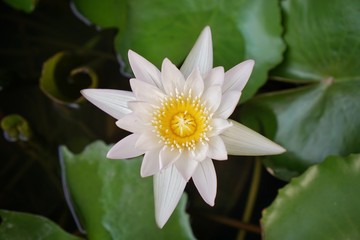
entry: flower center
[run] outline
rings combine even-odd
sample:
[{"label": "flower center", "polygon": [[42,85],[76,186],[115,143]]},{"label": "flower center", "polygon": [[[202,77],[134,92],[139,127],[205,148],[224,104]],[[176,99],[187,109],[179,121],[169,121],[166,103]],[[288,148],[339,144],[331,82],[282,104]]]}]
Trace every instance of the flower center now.
[{"label": "flower center", "polygon": [[195,150],[197,144],[208,140],[207,133],[211,128],[209,124],[211,116],[205,106],[201,101],[200,97],[193,97],[190,90],[187,94],[180,93],[176,90],[176,94],[168,96],[162,101],[161,106],[156,109],[153,115],[152,125],[154,126],[156,134],[164,144],[172,149],[178,149],[180,152],[185,149],[192,151]]},{"label": "flower center", "polygon": [[196,130],[197,130],[196,119],[191,115],[187,113],[183,112],[179,112],[172,117],[170,128],[174,134],[180,137],[187,137],[193,135]]}]

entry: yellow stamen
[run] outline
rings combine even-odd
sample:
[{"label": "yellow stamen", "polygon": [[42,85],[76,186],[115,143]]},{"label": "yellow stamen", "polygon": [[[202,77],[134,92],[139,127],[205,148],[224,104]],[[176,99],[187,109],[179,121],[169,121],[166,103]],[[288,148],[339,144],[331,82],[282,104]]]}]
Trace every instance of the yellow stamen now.
[{"label": "yellow stamen", "polygon": [[199,97],[193,97],[190,90],[187,94],[181,93],[176,89],[175,94],[172,94],[161,101],[161,106],[154,112],[152,124],[154,127],[158,137],[160,138],[163,143],[172,149],[178,149],[180,152],[185,149],[192,151],[194,151],[197,144],[208,140],[207,134],[210,129],[209,123],[211,119],[211,116],[205,106],[201,101]]}]

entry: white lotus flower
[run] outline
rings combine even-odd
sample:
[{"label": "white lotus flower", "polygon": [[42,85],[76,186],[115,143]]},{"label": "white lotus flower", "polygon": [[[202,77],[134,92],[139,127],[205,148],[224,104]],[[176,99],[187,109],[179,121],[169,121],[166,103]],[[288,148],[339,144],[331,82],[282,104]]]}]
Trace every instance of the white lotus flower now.
[{"label": "white lotus flower", "polygon": [[83,90],[82,94],[91,102],[118,120],[115,125],[132,133],[113,146],[107,155],[108,158],[117,159],[131,158],[144,154],[141,170],[141,177],[154,175],[155,216],[158,226],[162,228],[174,210],[184,190],[187,181],[191,178],[205,202],[213,207],[216,194],[217,184],[216,174],[212,160],[226,160],[228,155],[267,155],[284,153],[285,149],[250,129],[228,118],[237,105],[242,91],[250,76],[254,65],[254,60],[247,60],[237,65],[225,73],[223,67],[213,68],[212,38],[210,28],[206,27],[202,32],[195,45],[186,59],[180,70],[167,59],[162,62],[161,72],[153,65],[141,56],[132,51],[128,53],[131,67],[135,75],[130,81],[132,92],[118,90],[92,89]]}]

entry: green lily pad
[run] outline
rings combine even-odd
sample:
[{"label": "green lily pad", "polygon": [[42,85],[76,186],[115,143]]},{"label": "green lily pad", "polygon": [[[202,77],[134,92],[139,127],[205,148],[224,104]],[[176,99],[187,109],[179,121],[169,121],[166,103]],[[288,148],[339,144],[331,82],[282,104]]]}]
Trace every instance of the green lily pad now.
[{"label": "green lily pad", "polygon": [[360,63],[357,59],[360,53],[359,36],[360,38],[360,21],[359,14],[360,2],[356,0],[310,1],[312,0],[287,0],[282,2],[285,25],[285,40],[288,46],[288,49],[285,54],[285,61],[281,64],[276,73],[290,81],[323,81],[324,79],[333,78],[335,82],[353,80],[359,80],[360,72],[359,73]]},{"label": "green lily pad", "polygon": [[114,0],[99,1],[97,0],[73,0],[74,4],[75,4],[76,8],[82,16],[77,16],[81,18],[85,17],[86,20],[91,22],[103,28],[116,27],[120,27],[125,24],[126,16],[126,1]]},{"label": "green lily pad", "polygon": [[[345,156],[354,152],[360,152],[360,140],[357,135],[360,127],[360,107],[359,103],[360,80],[360,61],[354,61],[354,57],[360,55],[360,47],[358,40],[360,36],[360,20],[357,16],[360,5],[360,1],[318,1],[296,0],[283,2],[286,32],[285,37],[288,47],[283,64],[275,73],[289,81],[309,84],[295,89],[263,95],[250,103],[269,110],[256,114],[264,124],[268,120],[269,112],[276,117],[277,132],[273,139],[288,150],[285,154],[268,158],[265,163],[276,176],[285,180],[298,175],[312,165],[320,162],[329,155],[338,155]],[[336,15],[336,20],[332,17]]]},{"label": "green lily pad", "polygon": [[18,240],[29,239],[59,240],[80,240],[81,238],[69,234],[64,231],[57,225],[51,221],[41,216],[25,213],[15,212],[3,210],[0,210],[1,223],[0,224],[0,239]]},{"label": "green lily pad", "polygon": [[38,0],[4,0],[4,2],[15,9],[23,11],[27,13],[31,13],[35,8],[36,4],[37,4]]},{"label": "green lily pad", "polygon": [[360,155],[358,154],[344,158],[340,157],[330,157],[320,164],[310,168],[301,176],[292,180],[287,186],[280,190],[277,197],[270,207],[264,210],[262,219],[263,233],[264,238],[268,240],[276,240],[280,239],[293,240],[316,240],[320,239],[335,240],[341,239],[356,240],[360,238],[360,230],[359,226],[360,220]]},{"label": "green lily pad", "polygon": [[[214,66],[224,66],[226,70],[246,59],[255,59],[256,63],[254,72],[244,91],[242,100],[248,99],[266,81],[268,71],[279,63],[282,58],[281,54],[284,49],[284,45],[281,38],[280,11],[278,1],[274,0],[264,1],[260,0],[248,1],[240,1],[234,0],[226,1],[221,4],[214,0],[190,1],[178,1],[156,0],[151,2],[144,0],[128,0],[126,6],[120,4],[123,0],[107,0],[101,2],[106,6],[112,4],[113,8],[102,11],[97,8],[96,1],[74,0],[75,5],[84,16],[100,26],[111,26],[119,28],[119,32],[115,40],[115,46],[125,62],[128,63],[127,54],[129,48],[137,52],[160,68],[162,60],[166,57],[178,65],[182,63],[201,31],[206,25],[210,25],[213,33],[214,57]],[[127,19],[115,21],[113,13],[115,8],[118,15],[125,14]],[[127,63],[126,71],[131,71]]]},{"label": "green lily pad", "polygon": [[174,239],[194,239],[189,223],[187,214],[184,211],[186,200],[184,196],[179,205],[163,229],[159,229],[156,225],[155,221],[152,178],[140,178],[140,172],[141,158],[129,160],[110,160],[106,158],[106,154],[110,148],[102,142],[98,141],[88,146],[82,153],[75,155],[69,151],[66,147],[61,147],[60,151],[62,162],[62,170],[67,189],[68,196],[72,201],[72,205],[87,233],[89,239]]}]

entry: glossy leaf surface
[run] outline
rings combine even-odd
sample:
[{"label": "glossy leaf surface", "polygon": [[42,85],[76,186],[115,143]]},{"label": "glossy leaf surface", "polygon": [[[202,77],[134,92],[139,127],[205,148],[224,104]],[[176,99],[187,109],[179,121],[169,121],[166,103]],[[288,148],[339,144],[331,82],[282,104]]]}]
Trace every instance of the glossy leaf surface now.
[{"label": "glossy leaf surface", "polygon": [[89,239],[171,239],[175,237],[178,239],[194,239],[188,221],[188,217],[184,211],[186,199],[184,197],[167,224],[161,230],[157,227],[155,221],[153,195],[152,178],[140,178],[140,170],[141,158],[129,160],[112,160],[106,159],[106,154],[110,147],[101,142],[95,142],[87,147],[82,153],[75,155],[64,147],[60,148],[62,159],[63,172],[68,194],[72,200],[74,208],[78,214],[80,220],[88,234]]},{"label": "glossy leaf surface", "polygon": [[26,213],[14,212],[4,210],[0,210],[0,216],[2,220],[0,224],[0,239],[18,240],[29,239],[69,240],[80,240],[81,238],[71,235],[63,230],[57,225],[44,217]]},{"label": "glossy leaf surface", "polygon": [[[351,153],[360,151],[360,140],[357,133],[360,127],[359,102],[360,80],[360,63],[354,59],[360,54],[360,47],[358,39],[360,38],[360,20],[356,9],[360,9],[360,2],[349,0],[321,1],[294,0],[282,2],[285,15],[285,39],[288,45],[284,61],[274,73],[287,81],[299,83],[307,83],[307,85],[289,90],[274,93],[266,94],[254,100],[252,104],[268,109],[260,114],[256,113],[257,117],[265,124],[270,115],[275,115],[277,130],[274,140],[284,146],[288,150],[285,154],[269,158],[266,162],[267,165],[276,176],[286,180],[301,173],[313,164],[321,162],[324,158],[330,155],[340,155],[345,156]],[[335,20],[332,16],[337,16]]]},{"label": "glossy leaf surface", "polygon": [[271,240],[285,239],[290,240],[298,240],[309,239],[307,240],[327,239],[331,240],[344,239],[355,240],[360,238],[360,230],[359,226],[360,218],[360,155],[352,155],[346,158],[338,157],[330,157],[320,164],[310,168],[301,176],[292,180],[287,186],[280,190],[277,197],[270,207],[263,211],[262,223],[264,231],[264,239]]},{"label": "glossy leaf surface", "polygon": [[[80,12],[88,19],[99,26],[114,27],[120,29],[115,42],[115,47],[127,64],[127,51],[131,49],[140,54],[160,68],[162,60],[166,57],[179,66],[187,55],[201,31],[207,25],[211,26],[213,35],[214,55],[214,66],[223,66],[228,69],[246,59],[252,59],[256,61],[255,70],[242,96],[242,100],[248,99],[266,81],[268,71],[281,61],[284,48],[281,38],[280,13],[278,2],[274,0],[264,1],[259,0],[251,1],[241,1],[233,0],[222,3],[213,0],[189,1],[174,1],[158,0],[149,2],[145,0],[134,0],[128,1],[126,6],[122,3],[127,1],[115,0],[102,1],[103,8],[112,3],[113,8],[102,11],[98,10],[96,1],[73,0]],[[125,12],[126,20],[116,20],[113,14],[115,8],[119,16]],[[131,71],[127,65],[126,70]]]}]

